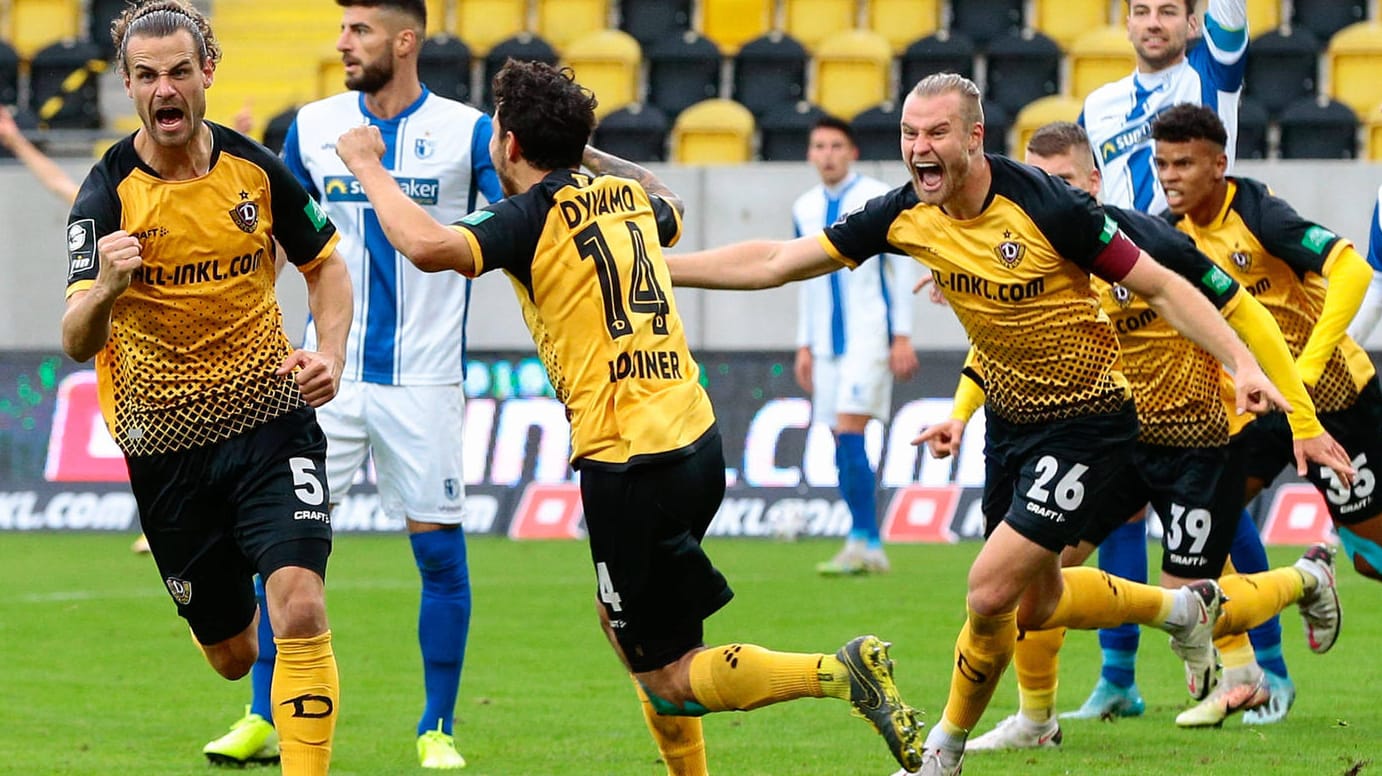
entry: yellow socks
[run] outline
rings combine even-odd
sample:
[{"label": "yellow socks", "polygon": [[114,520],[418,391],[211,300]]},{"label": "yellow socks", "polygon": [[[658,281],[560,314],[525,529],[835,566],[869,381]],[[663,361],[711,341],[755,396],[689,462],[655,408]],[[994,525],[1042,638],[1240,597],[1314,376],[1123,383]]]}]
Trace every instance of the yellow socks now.
[{"label": "yellow socks", "polygon": [[280,738],[282,775],[287,776],[318,776],[328,773],[339,695],[339,678],[331,642],[331,632],[327,631],[319,636],[302,639],[274,638],[277,654],[271,692],[274,722]]},{"label": "yellow socks", "polygon": [[1065,637],[1066,628],[1057,628],[1049,630],[1029,631],[1019,634],[1013,661],[1019,683],[1020,712],[1033,722],[1044,723],[1050,720],[1055,710],[1058,681],[1059,653]]},{"label": "yellow socks", "polygon": [[1234,669],[1242,668],[1256,664],[1255,653],[1248,637],[1245,633],[1240,632],[1216,638],[1214,644],[1219,653],[1225,675]]},{"label": "yellow socks", "polygon": [[1001,675],[1014,654],[1017,637],[1016,610],[991,617],[982,616],[969,608],[967,620],[956,642],[955,654],[956,658],[949,696],[944,712],[944,721],[949,723],[949,730],[969,731],[974,728],[991,698]]},{"label": "yellow socks", "polygon": [[774,652],[752,644],[731,644],[706,649],[696,654],[690,664],[691,689],[696,701],[708,711],[749,710],[779,702],[804,697],[822,697],[826,695],[849,699],[848,671],[831,655]]},{"label": "yellow socks", "polygon": [[1220,586],[1229,601],[1224,604],[1222,614],[1215,627],[1215,635],[1242,633],[1261,624],[1280,612],[1317,584],[1314,576],[1292,567],[1284,567],[1260,573],[1244,575],[1238,574],[1225,575],[1219,579]]},{"label": "yellow socks", "polygon": [[641,702],[646,724],[653,737],[670,776],[709,776],[701,720],[697,717],[659,715],[655,710],[641,684],[635,679],[634,684]]},{"label": "yellow socks", "polygon": [[1127,623],[1161,626],[1170,614],[1174,601],[1174,591],[1129,581],[1090,567],[1062,568],[1064,584],[1061,598],[1052,614],[1039,628],[1045,630],[1061,626],[1078,629],[1092,629],[1112,627]]}]

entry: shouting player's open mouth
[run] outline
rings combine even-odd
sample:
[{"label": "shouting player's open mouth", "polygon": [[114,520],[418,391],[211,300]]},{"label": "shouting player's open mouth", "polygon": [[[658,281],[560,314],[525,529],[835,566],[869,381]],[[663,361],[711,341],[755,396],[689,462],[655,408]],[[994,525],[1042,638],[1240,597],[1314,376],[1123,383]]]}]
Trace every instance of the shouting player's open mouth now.
[{"label": "shouting player's open mouth", "polygon": [[944,177],[943,169],[938,162],[919,162],[914,165],[917,180],[921,189],[927,192],[935,192],[941,189]]},{"label": "shouting player's open mouth", "polygon": [[173,133],[180,129],[185,119],[185,114],[182,109],[174,107],[163,107],[157,109],[154,113],[154,120],[159,129],[168,133]]}]

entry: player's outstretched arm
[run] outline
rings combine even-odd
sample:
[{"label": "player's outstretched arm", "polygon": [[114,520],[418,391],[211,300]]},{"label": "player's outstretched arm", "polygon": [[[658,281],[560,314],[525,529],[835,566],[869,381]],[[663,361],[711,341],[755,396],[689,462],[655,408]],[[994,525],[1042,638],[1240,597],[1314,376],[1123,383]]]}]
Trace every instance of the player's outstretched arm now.
[{"label": "player's outstretched arm", "polygon": [[105,346],[111,332],[111,315],[115,302],[131,283],[134,274],[142,265],[141,245],[138,240],[121,229],[97,240],[98,276],[91,287],[74,292],[67,298],[66,307],[61,324],[62,342],[65,353],[75,361],[84,362],[93,357]]},{"label": "player's outstretched arm", "polygon": [[296,350],[288,356],[278,370],[279,375],[293,374],[305,401],[315,407],[321,406],[336,396],[344,366],[346,340],[353,314],[353,293],[350,277],[344,261],[338,252],[334,251],[327,259],[303,273],[308,291],[308,301],[319,346],[316,351]]},{"label": "player's outstretched arm", "polygon": [[1348,326],[1358,313],[1372,279],[1373,270],[1366,260],[1351,247],[1346,246],[1324,264],[1322,274],[1329,282],[1320,314],[1297,361],[1302,379],[1309,385],[1313,385],[1319,380],[1330,357],[1346,335]]},{"label": "player's outstretched arm", "polygon": [[8,111],[0,106],[0,142],[18,159],[22,162],[32,175],[66,204],[70,204],[75,200],[80,187],[50,158],[27,140]]},{"label": "player's outstretched arm", "polygon": [[647,194],[661,198],[676,210],[679,215],[684,215],[685,210],[683,201],[663,183],[652,172],[637,164],[587,145],[583,154],[582,163],[586,168],[598,175],[605,174],[635,180],[640,184]]},{"label": "player's outstretched arm", "polygon": [[665,255],[674,285],[704,288],[750,290],[777,287],[789,282],[826,274],[841,267],[825,250],[815,234],[786,241],[754,240],[731,244],[723,247],[688,253]]},{"label": "player's outstretched arm", "polygon": [[1141,250],[1138,259],[1120,282],[1130,290],[1141,296],[1172,326],[1214,356],[1233,374],[1236,391],[1236,408],[1239,414],[1249,411],[1260,412],[1274,405],[1287,412],[1291,411],[1291,405],[1265,375],[1249,350],[1233,332],[1215,307],[1181,276],[1165,268]]},{"label": "player's outstretched arm", "polygon": [[360,183],[390,243],[418,268],[427,272],[452,270],[468,276],[475,275],[474,259],[469,243],[463,235],[436,220],[403,192],[381,162],[385,147],[379,130],[372,126],[358,126],[347,131],[337,140],[336,149],[338,155]]}]

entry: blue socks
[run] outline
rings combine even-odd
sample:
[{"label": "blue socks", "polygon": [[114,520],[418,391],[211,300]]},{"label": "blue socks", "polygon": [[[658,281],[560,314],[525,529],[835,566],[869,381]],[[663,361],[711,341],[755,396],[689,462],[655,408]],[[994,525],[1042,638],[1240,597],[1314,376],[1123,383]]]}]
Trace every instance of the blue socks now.
[{"label": "blue socks", "polygon": [[454,714],[469,628],[471,601],[464,531],[459,527],[409,535],[422,582],[421,602],[419,610],[418,635],[423,661],[426,704],[417,729],[418,735],[440,728],[445,734],[452,734]]},{"label": "blue socks", "polygon": [[[1269,562],[1256,524],[1248,510],[1244,509],[1241,513],[1231,550],[1231,556],[1234,567],[1241,574],[1257,573],[1269,570]],[[1263,668],[1281,678],[1289,678],[1281,647],[1282,633],[1279,616],[1274,616],[1262,624],[1250,630],[1248,634],[1256,655],[1257,662]]]},{"label": "blue socks", "polygon": [[[1098,568],[1110,574],[1141,583],[1147,583],[1147,546],[1145,521],[1125,524],[1114,530],[1098,548]],[[1099,642],[1103,651],[1102,678],[1121,688],[1131,687],[1135,681],[1135,661],[1141,633],[1137,625],[1126,624],[1115,628],[1098,630]]]},{"label": "blue socks", "polygon": [[849,535],[850,540],[865,541],[870,549],[882,546],[877,514],[875,473],[871,467],[866,452],[864,435],[856,433],[841,433],[836,436],[836,460],[840,492],[851,513],[852,525]]},{"label": "blue socks", "polygon": [[250,712],[258,715],[273,724],[271,688],[276,656],[276,649],[270,620],[267,610],[263,579],[257,575],[254,578],[255,592],[259,607],[260,615],[257,629],[258,657],[251,671],[252,696]]}]

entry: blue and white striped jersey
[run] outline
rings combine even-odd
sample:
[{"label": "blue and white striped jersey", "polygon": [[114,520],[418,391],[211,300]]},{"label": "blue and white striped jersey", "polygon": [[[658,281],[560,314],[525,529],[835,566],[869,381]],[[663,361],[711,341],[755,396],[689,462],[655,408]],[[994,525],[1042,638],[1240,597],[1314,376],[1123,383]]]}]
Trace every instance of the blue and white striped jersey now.
[{"label": "blue and white striped jersey", "polygon": [[1377,196],[1372,213],[1369,232],[1369,243],[1367,255],[1367,260],[1376,272],[1382,272],[1382,187],[1379,187]]},{"label": "blue and white striped jersey", "polygon": [[1229,168],[1231,172],[1235,153],[1238,105],[1241,94],[1248,38],[1245,0],[1210,0],[1204,16],[1202,43],[1191,49],[1180,63],[1155,73],[1135,73],[1094,90],[1085,100],[1079,122],[1087,131],[1102,175],[1101,199],[1113,205],[1155,214],[1167,208],[1164,192],[1158,181],[1153,160],[1151,124],[1161,112],[1177,104],[1188,102],[1214,108],[1227,129]]},{"label": "blue and white striped jersey", "polygon": [[[798,346],[809,346],[814,355],[825,357],[857,356],[887,358],[893,335],[912,336],[912,290],[920,270],[916,261],[906,256],[880,254],[877,261],[867,261],[853,271],[843,269],[799,283]],[[813,234],[833,224],[841,217],[860,208],[872,198],[889,192],[892,188],[878,180],[852,172],[845,180],[830,189],[819,183],[797,199],[792,210],[797,236]]]},{"label": "blue and white striped jersey", "polygon": [[[473,107],[432,94],[425,87],[419,99],[393,119],[380,119],[367,111],[363,93],[347,92],[302,106],[287,135],[283,153],[287,165],[313,197],[319,201],[342,237],[338,249],[344,258],[354,284],[354,310],[343,375],[345,379],[392,385],[460,384],[463,378],[464,335],[471,282],[455,272],[423,273],[390,245],[361,187],[336,154],[335,142],[347,128],[367,123],[379,128],[386,147],[383,163],[408,195],[442,223],[453,223],[478,207],[480,194],[491,204],[503,196],[487,150],[492,131],[491,118]],[[309,320],[304,347],[315,348],[315,329]]]}]

